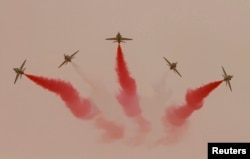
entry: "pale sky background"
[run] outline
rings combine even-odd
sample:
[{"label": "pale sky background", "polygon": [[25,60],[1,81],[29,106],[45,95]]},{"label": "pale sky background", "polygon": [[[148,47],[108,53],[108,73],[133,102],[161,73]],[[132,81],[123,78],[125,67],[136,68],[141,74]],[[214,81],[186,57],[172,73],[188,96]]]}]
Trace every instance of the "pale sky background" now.
[{"label": "pale sky background", "polygon": [[[126,0],[107,0],[103,1],[87,0],[25,0],[21,1],[7,0],[0,0],[0,70],[1,74],[0,105],[0,158],[11,159],[125,159],[196,159],[207,158],[207,142],[250,142],[249,116],[250,110],[249,58],[250,48],[250,0],[156,0],[152,1]],[[148,138],[159,138],[164,134],[160,120],[168,105],[184,103],[184,98],[187,88],[195,88],[209,82],[222,79],[222,73],[221,66],[223,65],[228,73],[234,75],[232,82],[233,93],[222,83],[207,99],[202,109],[194,113],[189,120],[189,127],[184,133],[182,139],[174,144],[157,146],[149,149],[147,145],[149,140],[137,146],[126,145],[127,135],[123,140],[109,143],[102,143],[98,141],[102,132],[94,127],[93,122],[80,120],[74,117],[58,96],[39,87],[25,77],[14,85],[15,74],[12,68],[20,66],[24,59],[27,59],[26,66],[26,73],[34,74],[52,78],[60,78],[71,82],[83,96],[93,98],[108,119],[115,120],[121,124],[125,124],[128,131],[132,131],[134,127],[132,121],[125,116],[121,108],[114,100],[114,94],[118,89],[114,70],[117,44],[103,39],[115,36],[118,31],[126,37],[135,39],[121,45],[132,76],[136,79],[141,99],[143,114],[155,128]],[[73,61],[81,68],[85,75],[106,88],[109,93],[98,95],[91,93],[91,89],[74,70],[71,64],[58,69],[58,65],[63,61],[63,54],[70,54],[77,50],[81,50]],[[162,59],[163,55],[171,61],[178,61],[178,69],[182,73],[183,79],[171,72]],[[164,86],[159,84],[165,75],[166,79]]]}]

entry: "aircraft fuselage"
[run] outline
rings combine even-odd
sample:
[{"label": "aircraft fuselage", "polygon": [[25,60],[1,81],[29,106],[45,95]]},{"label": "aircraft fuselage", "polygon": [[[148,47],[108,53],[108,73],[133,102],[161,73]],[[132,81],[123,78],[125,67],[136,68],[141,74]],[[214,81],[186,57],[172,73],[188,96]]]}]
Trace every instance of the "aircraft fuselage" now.
[{"label": "aircraft fuselage", "polygon": [[231,75],[227,75],[229,76],[224,77],[224,81],[230,81],[231,80],[233,76]]},{"label": "aircraft fuselage", "polygon": [[122,38],[122,37],[120,33],[118,33],[116,37],[116,38],[119,44],[122,40],[121,41]]},{"label": "aircraft fuselage", "polygon": [[71,60],[70,56],[66,55],[65,56],[65,60],[69,62],[71,62]]},{"label": "aircraft fuselage", "polygon": [[170,69],[175,69],[177,65],[177,62],[171,64]]},{"label": "aircraft fuselage", "polygon": [[19,69],[20,68],[14,68],[14,71],[18,74],[24,74],[24,71]]}]

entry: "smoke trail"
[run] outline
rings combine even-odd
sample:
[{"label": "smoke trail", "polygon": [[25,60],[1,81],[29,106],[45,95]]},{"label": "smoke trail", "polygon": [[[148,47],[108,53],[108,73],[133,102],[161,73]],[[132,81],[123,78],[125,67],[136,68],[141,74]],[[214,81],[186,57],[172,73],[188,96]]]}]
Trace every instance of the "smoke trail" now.
[{"label": "smoke trail", "polygon": [[131,77],[127,68],[127,66],[123,56],[123,53],[120,44],[118,45],[117,54],[117,59],[116,57],[117,62],[116,71],[118,76],[118,80],[121,87],[121,89],[120,93],[117,97],[118,100],[121,105],[122,105],[125,112],[127,116],[132,117],[134,117],[140,114],[141,112],[141,110],[139,104],[139,99],[138,95],[136,91],[136,84],[135,80]]},{"label": "smoke trail", "polygon": [[100,115],[96,118],[95,122],[96,122],[95,124],[97,128],[102,129],[105,131],[105,135],[104,133],[101,140],[104,142],[109,142],[114,140],[121,139],[124,137],[124,127],[116,124],[115,122],[109,121],[105,119],[102,115]]},{"label": "smoke trail", "polygon": [[224,81],[220,80],[222,81],[217,81],[209,83],[203,86],[193,90],[187,90],[186,96],[185,97],[186,103],[180,106],[172,106],[166,109],[165,115],[162,119],[164,126],[168,132],[168,135],[161,139],[156,142],[158,145],[159,143],[168,144],[173,143],[180,139],[181,135],[186,128],[186,124],[187,120],[191,115],[194,111],[200,109],[203,105],[204,99],[216,88]]},{"label": "smoke trail", "polygon": [[63,101],[64,101],[66,105],[74,115],[76,117],[82,119],[92,119],[95,117],[96,124],[97,128],[101,129],[105,131],[105,133],[103,136],[103,140],[105,141],[109,141],[122,138],[124,134],[124,130],[123,127],[119,126],[114,122],[109,121],[104,118],[105,117],[101,115],[101,113],[91,100],[83,98],[80,97],[78,91],[69,83],[62,80],[50,79],[43,77],[36,76],[27,74],[24,75],[37,84],[50,91],[60,96]]},{"label": "smoke trail", "polygon": [[167,77],[168,75],[166,71],[165,71],[161,78],[160,78],[155,82],[153,83],[152,88],[154,91],[154,96],[152,98],[158,102],[163,103],[167,102],[171,96],[172,94],[172,90],[170,88],[166,87],[167,85],[166,86]]},{"label": "smoke trail", "polygon": [[72,63],[74,69],[81,77],[84,82],[90,85],[92,89],[96,89],[96,87],[94,83],[86,76],[85,75],[79,66],[72,61],[71,63]]},{"label": "smoke trail", "polygon": [[178,126],[184,124],[188,117],[196,110],[200,109],[202,106],[205,98],[216,88],[224,81],[220,80],[222,81],[215,81],[193,90],[188,90],[186,94],[186,104],[182,105],[184,106],[177,107],[173,106],[167,109],[166,113],[163,119],[164,123],[168,122],[172,124],[172,125],[176,125]]},{"label": "smoke trail", "polygon": [[150,132],[150,123],[142,116],[141,112],[142,112],[140,107],[139,100],[139,96],[137,93],[136,83],[134,79],[131,77],[126,64],[120,44],[118,44],[116,61],[117,61],[116,71],[118,76],[118,80],[121,87],[120,93],[116,97],[118,101],[122,106],[127,116],[133,118],[135,123],[137,123],[138,126],[139,124],[139,130],[138,132],[140,137],[145,137],[146,133]]},{"label": "smoke trail", "polygon": [[[99,129],[100,129],[105,132],[104,133],[101,138],[101,142],[110,142],[115,140],[122,139],[124,136],[124,127],[119,125],[116,123],[112,121],[107,120],[102,114],[99,114],[95,119],[95,126]],[[111,104],[104,101],[106,100],[99,99],[104,95],[108,95],[108,94],[100,84],[92,81],[84,74],[82,69],[76,64],[73,61],[72,64],[75,70],[81,77],[83,81],[89,85],[94,92],[92,92],[95,97],[102,105],[105,104]],[[107,98],[108,97],[104,98],[107,99]],[[93,95],[92,98],[93,100]]]},{"label": "smoke trail", "polygon": [[133,118],[133,120],[138,126],[139,124],[139,127],[137,131],[137,134],[126,142],[129,144],[132,145],[138,145],[145,141],[146,136],[151,130],[151,126],[149,122],[150,121],[148,121],[141,115],[137,115],[137,116]]},{"label": "smoke trail", "polygon": [[75,117],[83,119],[90,119],[92,118],[99,113],[99,111],[95,105],[88,99],[82,98],[79,95],[78,91],[68,82],[62,81],[64,80],[55,79],[51,79],[39,76],[38,76],[27,74],[24,75],[37,84],[50,91],[55,93],[55,94],[59,95],[66,105],[74,115]]}]

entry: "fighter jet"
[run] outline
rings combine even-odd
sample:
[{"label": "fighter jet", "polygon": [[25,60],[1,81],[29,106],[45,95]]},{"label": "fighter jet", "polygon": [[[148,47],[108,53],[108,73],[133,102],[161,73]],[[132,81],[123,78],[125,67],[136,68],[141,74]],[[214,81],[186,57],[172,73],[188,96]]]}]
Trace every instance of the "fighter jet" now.
[{"label": "fighter jet", "polygon": [[118,32],[116,36],[117,37],[111,38],[106,38],[106,40],[114,40],[114,42],[118,42],[119,43],[124,42],[125,43],[124,39],[125,40],[133,40],[133,39],[122,37],[122,35]]},{"label": "fighter jet", "polygon": [[222,75],[224,79],[222,79],[226,82],[226,86],[227,84],[232,92],[232,88],[230,82],[230,81],[233,77],[233,75],[227,75],[227,74],[223,66],[222,65],[222,69],[224,74],[222,74]]},{"label": "fighter jet", "polygon": [[22,76],[23,75],[26,68],[24,68],[24,67],[26,60],[24,60],[24,61],[20,67],[21,68],[14,68],[13,70],[15,71],[16,75],[16,77],[14,83],[15,84],[19,76],[20,76],[20,80]]},{"label": "fighter jet", "polygon": [[172,63],[169,61],[164,57],[163,56],[164,59],[168,64],[170,68],[170,70],[172,70],[176,72],[181,78],[182,76],[181,75],[176,68],[177,64],[177,62]]},{"label": "fighter jet", "polygon": [[58,67],[59,69],[62,65],[66,64],[65,65],[69,62],[71,62],[71,61],[74,57],[79,51],[78,49],[77,51],[72,54],[73,55],[68,55],[64,54],[64,62],[62,62]]}]

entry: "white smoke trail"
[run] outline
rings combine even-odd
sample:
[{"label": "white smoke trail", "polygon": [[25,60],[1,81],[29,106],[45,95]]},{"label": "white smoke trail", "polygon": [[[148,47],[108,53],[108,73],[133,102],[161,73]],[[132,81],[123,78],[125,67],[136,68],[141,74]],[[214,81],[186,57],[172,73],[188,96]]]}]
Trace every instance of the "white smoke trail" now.
[{"label": "white smoke trail", "polygon": [[92,88],[90,89],[96,89],[96,85],[83,73],[83,71],[76,63],[72,62],[71,62],[73,67],[76,72],[77,73],[81,76],[82,80],[86,83]]}]

